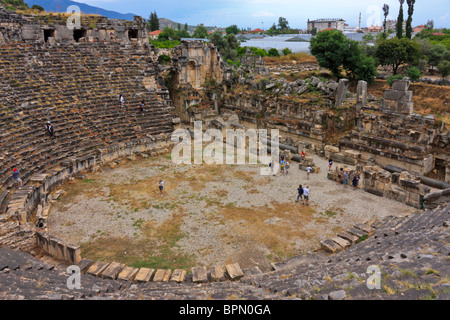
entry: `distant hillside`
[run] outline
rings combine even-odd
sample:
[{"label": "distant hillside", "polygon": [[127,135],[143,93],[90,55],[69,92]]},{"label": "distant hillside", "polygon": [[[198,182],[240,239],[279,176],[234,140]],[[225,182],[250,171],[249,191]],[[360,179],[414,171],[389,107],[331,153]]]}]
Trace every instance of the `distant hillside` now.
[{"label": "distant hillside", "polygon": [[81,3],[73,1],[67,0],[24,0],[30,7],[34,5],[39,5],[43,7],[46,11],[61,12],[66,12],[67,8],[72,5],[78,6],[83,13],[88,14],[95,14],[99,15],[104,16],[111,19],[122,19],[126,20],[131,21],[136,14],[130,13],[123,14],[113,11],[111,11]]}]

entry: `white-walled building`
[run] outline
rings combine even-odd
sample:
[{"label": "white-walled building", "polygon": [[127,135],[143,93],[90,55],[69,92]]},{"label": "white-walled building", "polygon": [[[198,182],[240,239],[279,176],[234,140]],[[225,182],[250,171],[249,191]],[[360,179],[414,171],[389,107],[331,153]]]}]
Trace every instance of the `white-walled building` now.
[{"label": "white-walled building", "polygon": [[345,24],[345,20],[343,19],[325,19],[309,20],[308,18],[308,24],[307,29],[309,33],[312,29],[316,28],[318,32],[321,31],[328,29],[336,29],[342,31],[344,31]]}]

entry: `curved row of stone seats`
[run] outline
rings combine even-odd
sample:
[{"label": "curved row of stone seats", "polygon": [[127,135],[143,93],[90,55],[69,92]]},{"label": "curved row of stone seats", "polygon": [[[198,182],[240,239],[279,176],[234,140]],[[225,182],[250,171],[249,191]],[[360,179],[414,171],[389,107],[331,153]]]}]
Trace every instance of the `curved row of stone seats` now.
[{"label": "curved row of stone seats", "polygon": [[[294,295],[306,299],[448,299],[450,295],[449,284],[450,267],[447,262],[450,254],[450,246],[447,241],[449,234],[449,213],[450,206],[446,205],[435,210],[416,213],[404,218],[389,217],[379,223],[371,225],[377,230],[373,235],[345,250],[329,255],[322,251],[298,257],[276,266],[276,271],[262,275],[243,278],[243,282],[290,296]],[[379,272],[380,288],[369,288],[377,284],[374,272]]]},{"label": "curved row of stone seats", "polygon": [[[404,218],[390,217],[371,225],[375,230],[373,235],[343,251],[333,254],[329,254],[323,251],[308,253],[275,265],[275,271],[264,273],[255,272],[248,270],[235,281],[210,282],[204,283],[194,281],[195,271],[186,277],[182,284],[175,281],[134,281],[120,280],[100,276],[109,265],[112,274],[118,265],[106,263],[98,263],[92,268],[93,264],[85,260],[78,265],[85,271],[81,276],[82,290],[67,290],[67,266],[51,266],[23,252],[0,247],[0,298],[5,299],[167,299],[248,299],[252,300],[275,299],[327,299],[331,300],[354,299],[439,299],[448,300],[450,296],[449,265],[450,246],[447,241],[450,234],[448,227],[449,223],[450,205],[445,205],[436,209],[413,214]],[[164,276],[168,272],[159,272]]]},{"label": "curved row of stone seats", "polygon": [[[0,94],[0,110],[3,124],[0,132],[1,140],[0,185],[7,189],[12,186],[11,169],[17,166],[20,170],[25,183],[35,174],[57,167],[61,161],[69,157],[82,157],[92,154],[97,148],[120,142],[130,141],[150,135],[162,133],[170,133],[173,129],[170,111],[171,105],[166,92],[155,83],[156,67],[148,50],[132,45],[100,43],[96,44],[79,44],[71,46],[44,46],[8,45],[0,46],[0,70],[3,76],[0,84],[3,89]],[[51,141],[44,131],[44,125],[49,119],[53,122],[58,138]],[[129,111],[119,108],[118,96],[120,92],[124,93]],[[143,113],[137,113],[140,100],[145,100],[147,110]],[[150,81],[152,85],[146,88],[143,81]]]}]

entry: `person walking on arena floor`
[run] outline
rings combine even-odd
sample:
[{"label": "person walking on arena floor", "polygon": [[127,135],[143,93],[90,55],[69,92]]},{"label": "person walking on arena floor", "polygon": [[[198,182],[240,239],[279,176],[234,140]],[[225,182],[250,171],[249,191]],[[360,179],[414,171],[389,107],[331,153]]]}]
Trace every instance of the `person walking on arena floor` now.
[{"label": "person walking on arena floor", "polygon": [[309,186],[307,186],[307,187],[303,189],[304,202],[302,202],[306,205],[309,205],[309,197],[310,193]]}]

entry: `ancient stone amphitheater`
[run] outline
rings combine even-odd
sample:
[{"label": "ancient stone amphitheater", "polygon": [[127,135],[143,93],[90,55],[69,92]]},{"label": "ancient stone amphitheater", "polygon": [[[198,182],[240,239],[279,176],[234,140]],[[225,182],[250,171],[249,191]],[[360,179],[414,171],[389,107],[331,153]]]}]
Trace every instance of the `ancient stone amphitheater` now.
[{"label": "ancient stone amphitheater", "polygon": [[[339,300],[348,299],[449,299],[449,173],[448,153],[449,133],[444,124],[437,125],[433,118],[414,114],[408,80],[401,81],[380,100],[367,98],[367,86],[361,81],[355,96],[348,91],[346,80],[326,83],[317,78],[289,83],[271,79],[263,62],[249,53],[243,57],[241,69],[235,70],[226,67],[214,46],[198,41],[186,41],[172,51],[158,51],[149,44],[142,20],[137,16],[133,22],[111,20],[101,17],[85,17],[81,29],[68,30],[63,18],[20,15],[0,7],[0,113],[0,299],[13,300],[109,299],[126,300],[149,299],[171,300],[186,299],[198,300],[215,299],[282,300],[311,299]],[[402,218],[393,215],[379,221],[366,221],[321,242],[321,249],[273,264],[273,271],[263,273],[257,267],[241,268],[237,263],[209,268],[197,267],[191,270],[135,268],[112,261],[107,262],[84,259],[80,247],[65,243],[35,226],[37,217],[47,217],[50,202],[56,197],[57,186],[79,175],[134,154],[156,155],[166,151],[172,144],[170,136],[174,129],[192,124],[193,120],[201,120],[211,128],[279,128],[283,137],[280,146],[304,170],[309,164],[318,172],[311,158],[300,159],[298,150],[307,150],[349,166],[351,175],[362,171],[361,189],[417,207],[417,212]],[[77,266],[81,272],[81,288],[70,288],[68,266]],[[327,132],[331,128],[348,132],[337,143],[328,145]],[[297,97],[313,89],[322,93],[323,98],[291,99],[293,92]],[[19,168],[24,187],[14,188],[12,168]],[[43,129],[48,120],[54,124],[57,136],[51,139]],[[158,58],[161,54],[169,54],[173,60],[170,66],[159,65]],[[441,172],[442,180],[425,177],[432,169]],[[254,93],[233,91],[239,85],[249,87]],[[139,113],[140,101],[145,101],[147,112]],[[121,106],[118,99],[119,93],[125,96],[125,106]],[[336,180],[336,172],[329,172],[328,179]]]}]

